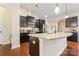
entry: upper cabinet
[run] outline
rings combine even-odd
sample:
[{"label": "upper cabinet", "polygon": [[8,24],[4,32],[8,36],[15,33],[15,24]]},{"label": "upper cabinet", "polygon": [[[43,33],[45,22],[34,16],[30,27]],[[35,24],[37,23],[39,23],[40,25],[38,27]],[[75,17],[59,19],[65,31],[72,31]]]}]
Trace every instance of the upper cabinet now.
[{"label": "upper cabinet", "polygon": [[65,21],[65,26],[68,27],[78,27],[78,16],[76,16],[74,17],[66,18]]},{"label": "upper cabinet", "polygon": [[27,17],[23,16],[20,16],[20,27],[34,27],[34,17],[30,16],[25,16]]},{"label": "upper cabinet", "polygon": [[28,27],[35,27],[35,18],[32,16],[26,16],[26,18],[28,21]]},{"label": "upper cabinet", "polygon": [[45,24],[45,20],[41,19],[37,19],[35,25],[36,28],[39,28],[39,32],[42,33],[43,31],[43,24]]},{"label": "upper cabinet", "polygon": [[27,26],[27,21],[26,17],[22,16],[20,16],[20,27],[27,27],[28,25]]}]

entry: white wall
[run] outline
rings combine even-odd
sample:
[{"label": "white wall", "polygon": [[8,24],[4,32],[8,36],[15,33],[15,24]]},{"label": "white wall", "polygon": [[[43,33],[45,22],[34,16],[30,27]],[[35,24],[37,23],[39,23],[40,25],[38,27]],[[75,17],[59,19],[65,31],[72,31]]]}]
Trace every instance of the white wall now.
[{"label": "white wall", "polygon": [[24,16],[31,15],[31,10],[27,8],[25,8],[21,6],[20,5],[19,14],[19,15]]},{"label": "white wall", "polygon": [[58,21],[63,20],[61,19],[54,19],[56,20],[51,19],[49,20],[45,20],[47,25],[50,24],[57,26],[56,27],[56,31],[58,31]]},{"label": "white wall", "polygon": [[20,5],[19,14],[19,15],[24,16],[29,16],[27,15],[35,17],[35,19],[39,19],[39,17],[31,13],[31,9],[27,7],[27,8],[23,6]]},{"label": "white wall", "polygon": [[13,45],[12,43],[12,48],[15,48],[20,47],[20,23],[19,10],[20,6],[19,8],[19,4],[12,4],[11,8],[12,14],[12,41]]},{"label": "white wall", "polygon": [[8,3],[10,4],[4,3],[6,4],[0,4],[0,6],[2,6],[8,9],[11,13],[11,23],[12,27],[11,25],[12,31],[11,29],[12,35],[12,42],[11,40],[12,44],[12,49],[19,47],[20,47],[20,29],[19,22],[20,24],[19,19],[19,4],[12,3],[14,4],[10,3],[12,4]]},{"label": "white wall", "polygon": [[62,18],[62,20],[58,21],[58,31],[60,32],[64,32],[65,30],[65,22]]}]

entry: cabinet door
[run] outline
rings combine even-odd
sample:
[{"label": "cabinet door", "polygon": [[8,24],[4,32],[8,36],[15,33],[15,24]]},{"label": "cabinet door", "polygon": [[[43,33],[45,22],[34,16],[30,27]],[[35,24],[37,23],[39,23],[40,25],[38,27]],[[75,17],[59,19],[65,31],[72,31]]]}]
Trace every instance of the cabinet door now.
[{"label": "cabinet door", "polygon": [[36,20],[35,27],[38,28],[39,28],[39,20]]},{"label": "cabinet door", "polygon": [[30,39],[29,51],[31,56],[39,56],[39,42],[38,38],[32,37]]},{"label": "cabinet door", "polygon": [[20,43],[29,42],[29,35],[28,37],[27,33],[20,33]]},{"label": "cabinet door", "polygon": [[78,27],[78,16],[76,16],[74,17],[66,18],[65,23],[66,21],[65,25],[66,23],[66,27]]},{"label": "cabinet door", "polygon": [[45,20],[39,19],[37,20],[36,21],[35,27],[39,28],[39,32],[43,32],[43,24],[45,24]]},{"label": "cabinet door", "polygon": [[27,18],[28,22],[32,22],[34,18],[35,17],[29,16],[25,17]]},{"label": "cabinet door", "polygon": [[28,25],[28,21],[26,17],[24,17],[24,27],[27,27]]},{"label": "cabinet door", "polygon": [[42,32],[43,32],[43,24],[45,24],[45,20],[40,19],[42,20],[40,20],[39,31]]},{"label": "cabinet door", "polygon": [[45,24],[45,20],[40,19],[40,24]]},{"label": "cabinet door", "polygon": [[20,27],[27,27],[27,21],[26,17],[22,16],[20,16]]}]

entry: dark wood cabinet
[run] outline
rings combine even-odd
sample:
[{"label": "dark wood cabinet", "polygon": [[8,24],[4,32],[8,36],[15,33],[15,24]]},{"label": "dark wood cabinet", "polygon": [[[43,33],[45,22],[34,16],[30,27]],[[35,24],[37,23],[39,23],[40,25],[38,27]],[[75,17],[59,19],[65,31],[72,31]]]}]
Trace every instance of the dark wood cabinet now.
[{"label": "dark wood cabinet", "polygon": [[20,43],[29,42],[29,38],[28,33],[20,33]]},{"label": "dark wood cabinet", "polygon": [[26,18],[28,21],[28,27],[35,27],[35,21],[34,23],[35,18],[31,16],[26,16]]},{"label": "dark wood cabinet", "polygon": [[43,24],[45,24],[45,20],[39,19],[37,21],[36,19],[35,27],[38,28],[39,28],[39,32],[43,32]]},{"label": "dark wood cabinet", "polygon": [[27,17],[21,16],[20,17],[20,27],[27,27],[28,26],[28,22],[26,18]]},{"label": "dark wood cabinet", "polygon": [[31,16],[25,16],[27,17],[21,16],[20,17],[20,27],[34,27],[39,28],[39,32],[43,32],[43,24],[45,24],[45,20],[41,19],[39,19],[35,20],[35,18]]},{"label": "dark wood cabinet", "polygon": [[45,20],[39,19],[40,20],[40,24],[45,24]]},{"label": "dark wood cabinet", "polygon": [[39,56],[39,39],[34,37],[30,37],[29,50],[30,55],[33,56]]},{"label": "dark wood cabinet", "polygon": [[76,16],[74,17],[67,18],[66,17],[65,22],[66,27],[78,27],[78,17]]},{"label": "dark wood cabinet", "polygon": [[[37,21],[34,17],[30,16],[20,16],[20,27],[25,27],[26,28],[27,27],[38,28],[40,33],[44,32],[43,31],[43,24],[45,24],[45,20],[41,19],[37,19]],[[21,43],[29,41],[29,36],[27,34],[29,33],[20,33],[20,41]]]},{"label": "dark wood cabinet", "polygon": [[28,21],[28,22],[32,22],[34,18],[35,17],[30,16],[26,16],[26,17]]},{"label": "dark wood cabinet", "polygon": [[38,28],[39,28],[39,24],[41,24],[39,22],[41,21],[37,20],[36,19],[35,27]]},{"label": "dark wood cabinet", "polygon": [[[20,27],[28,27],[33,21],[34,17],[30,16],[25,16],[27,17],[23,16],[20,16]],[[29,25],[29,23],[30,23],[30,24]]]}]

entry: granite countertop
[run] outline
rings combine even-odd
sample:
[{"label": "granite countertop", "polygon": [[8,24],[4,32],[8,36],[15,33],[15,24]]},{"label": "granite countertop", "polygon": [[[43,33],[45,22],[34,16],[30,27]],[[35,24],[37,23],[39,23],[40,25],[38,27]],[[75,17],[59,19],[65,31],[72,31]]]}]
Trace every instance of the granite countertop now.
[{"label": "granite countertop", "polygon": [[34,37],[47,39],[56,39],[60,38],[67,37],[72,35],[72,33],[59,32],[55,33],[51,34],[53,33],[50,34],[46,33],[41,33],[29,34],[27,35]]}]

